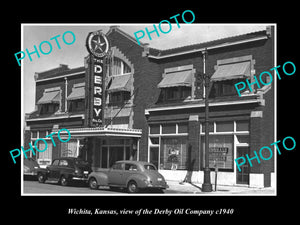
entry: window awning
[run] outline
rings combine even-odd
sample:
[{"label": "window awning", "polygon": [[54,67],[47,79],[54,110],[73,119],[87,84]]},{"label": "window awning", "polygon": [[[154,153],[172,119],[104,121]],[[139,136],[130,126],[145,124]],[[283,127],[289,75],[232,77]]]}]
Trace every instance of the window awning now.
[{"label": "window awning", "polygon": [[37,103],[38,104],[44,104],[55,103],[59,103],[60,101],[60,92],[61,91],[58,90],[54,91],[44,92],[43,96],[42,97]]},{"label": "window awning", "polygon": [[72,88],[72,92],[71,93],[67,98],[67,100],[71,100],[84,99],[85,97],[85,83],[81,83],[79,84],[78,84]]},{"label": "window awning", "polygon": [[219,65],[217,69],[210,79],[213,81],[218,81],[236,79],[241,78],[250,77],[250,63],[249,61],[247,62],[242,62],[229,64]]},{"label": "window awning", "polygon": [[131,111],[132,113],[132,108],[130,107],[125,107],[120,110],[120,108],[113,108],[107,107],[109,108],[105,109],[105,118],[112,118],[116,116],[117,117],[126,117],[130,116]]},{"label": "window awning", "polygon": [[127,74],[125,75],[121,75],[112,77],[111,79],[111,83],[108,89],[108,92],[125,91],[129,91],[129,93],[131,89],[130,85],[131,85],[130,79],[131,81],[131,74]]},{"label": "window awning", "polygon": [[190,70],[186,71],[180,71],[171,73],[167,73],[162,80],[158,85],[158,88],[164,88],[182,86],[192,86],[192,71]]}]

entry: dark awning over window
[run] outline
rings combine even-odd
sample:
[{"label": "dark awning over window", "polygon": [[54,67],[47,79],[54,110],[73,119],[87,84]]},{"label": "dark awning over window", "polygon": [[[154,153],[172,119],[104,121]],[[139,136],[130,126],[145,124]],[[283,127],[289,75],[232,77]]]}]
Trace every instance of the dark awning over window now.
[{"label": "dark awning over window", "polygon": [[60,101],[60,91],[58,90],[54,91],[50,91],[46,92],[45,91],[42,97],[37,103],[38,104],[44,104],[55,103],[59,103]]},{"label": "dark awning over window", "polygon": [[75,84],[70,95],[67,98],[67,100],[71,100],[84,99],[85,97],[85,83],[78,83],[80,84]]},{"label": "dark awning over window", "polygon": [[158,85],[158,88],[164,88],[180,86],[192,86],[192,73],[189,69],[189,71],[182,71],[170,73],[167,73],[162,80]]},{"label": "dark awning over window", "polygon": [[132,108],[130,107],[125,107],[120,110],[120,108],[115,108],[107,107],[109,108],[105,109],[105,118],[112,118],[116,116],[117,117],[126,117],[130,116],[131,111],[132,113]]},{"label": "dark awning over window", "polygon": [[242,62],[229,64],[219,65],[217,69],[210,79],[213,81],[218,81],[236,79],[241,78],[250,77],[250,63],[249,61],[247,62]]},{"label": "dark awning over window", "polygon": [[112,77],[111,83],[108,89],[109,92],[124,91],[129,91],[130,93],[131,87],[131,81],[130,83],[131,78],[131,74],[126,74],[128,75],[124,75],[116,76]]}]

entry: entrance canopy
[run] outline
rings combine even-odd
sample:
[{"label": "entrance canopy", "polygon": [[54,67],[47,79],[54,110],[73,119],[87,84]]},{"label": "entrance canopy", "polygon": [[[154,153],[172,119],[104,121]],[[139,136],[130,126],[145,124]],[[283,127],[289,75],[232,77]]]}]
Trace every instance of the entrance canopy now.
[{"label": "entrance canopy", "polygon": [[[71,137],[133,137],[140,138],[142,134],[142,130],[140,129],[131,129],[113,128],[96,127],[94,128],[72,128],[68,129],[71,135]],[[68,133],[63,131],[60,133],[62,137],[66,136],[67,139],[68,137]]]}]

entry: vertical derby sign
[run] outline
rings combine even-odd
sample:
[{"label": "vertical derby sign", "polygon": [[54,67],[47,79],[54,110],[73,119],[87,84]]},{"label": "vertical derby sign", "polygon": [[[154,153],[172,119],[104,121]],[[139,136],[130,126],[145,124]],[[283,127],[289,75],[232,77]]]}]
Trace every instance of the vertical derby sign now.
[{"label": "vertical derby sign", "polygon": [[93,127],[102,125],[104,112],[103,112],[105,100],[104,96],[105,84],[104,79],[103,64],[104,58],[107,54],[109,49],[109,43],[105,35],[100,31],[90,32],[88,35],[86,41],[86,46],[89,53],[88,73],[87,80],[88,78],[87,86],[86,90],[88,91],[87,99],[88,103],[88,116],[87,121],[89,126]]}]

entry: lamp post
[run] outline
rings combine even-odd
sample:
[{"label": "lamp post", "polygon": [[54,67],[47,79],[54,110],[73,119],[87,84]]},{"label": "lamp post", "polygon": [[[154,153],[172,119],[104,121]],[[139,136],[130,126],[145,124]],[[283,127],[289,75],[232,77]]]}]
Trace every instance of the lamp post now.
[{"label": "lamp post", "polygon": [[209,81],[210,83],[209,77],[206,73],[206,64],[207,54],[207,50],[205,50],[202,52],[203,56],[203,70],[204,74],[203,74],[205,82],[205,160],[204,177],[204,181],[202,185],[202,191],[205,192],[211,192],[212,190],[212,186],[210,177],[209,160],[209,105],[208,101],[209,89]]}]

